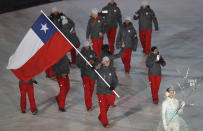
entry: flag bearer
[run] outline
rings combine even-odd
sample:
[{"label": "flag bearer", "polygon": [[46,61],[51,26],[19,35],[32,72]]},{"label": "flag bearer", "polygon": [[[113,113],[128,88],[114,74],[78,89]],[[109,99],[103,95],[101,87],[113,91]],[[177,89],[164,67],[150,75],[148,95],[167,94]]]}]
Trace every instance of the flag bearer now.
[{"label": "flag bearer", "polygon": [[112,68],[110,66],[110,61],[109,57],[104,57],[102,60],[102,66],[99,70],[100,75],[101,75],[110,86],[109,88],[104,81],[98,76],[97,83],[97,89],[96,94],[98,95],[98,99],[100,108],[100,113],[98,117],[102,124],[105,128],[109,128],[109,124],[107,116],[107,114],[110,104],[111,104],[112,90],[114,90],[118,84],[118,81],[117,76],[114,69],[113,71]]},{"label": "flag bearer", "polygon": [[[115,69],[113,62],[114,64],[114,60],[121,57],[124,51],[125,45],[126,44],[122,44],[121,47],[121,49],[118,54],[112,54],[109,49],[109,45],[106,44],[102,46],[102,51],[100,56],[100,60],[104,59],[102,58],[106,56],[109,57],[110,61],[110,68],[113,68],[111,69],[116,70],[116,67]],[[112,107],[116,107],[115,102],[115,95],[112,91],[111,104],[110,106]]]}]

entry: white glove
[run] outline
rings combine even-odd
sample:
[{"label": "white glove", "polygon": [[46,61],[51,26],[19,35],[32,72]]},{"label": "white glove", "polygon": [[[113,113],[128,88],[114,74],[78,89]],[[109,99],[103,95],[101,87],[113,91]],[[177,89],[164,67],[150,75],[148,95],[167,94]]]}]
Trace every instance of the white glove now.
[{"label": "white glove", "polygon": [[182,109],[185,105],[185,101],[182,101],[181,103],[181,107]]}]

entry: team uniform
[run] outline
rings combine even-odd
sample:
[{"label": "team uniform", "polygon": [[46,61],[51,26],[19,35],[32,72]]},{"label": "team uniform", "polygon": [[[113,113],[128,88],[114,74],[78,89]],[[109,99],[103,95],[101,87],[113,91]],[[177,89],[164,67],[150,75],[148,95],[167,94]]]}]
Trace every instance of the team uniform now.
[{"label": "team uniform", "polygon": [[157,54],[149,53],[151,54],[147,57],[146,64],[147,68],[148,66],[148,74],[149,80],[151,84],[151,88],[152,98],[155,103],[155,101],[159,102],[159,98],[158,94],[161,81],[162,76],[161,71],[161,66],[165,66],[166,64],[166,63],[162,56],[161,56],[159,61],[157,62],[155,62],[155,59],[157,59]]},{"label": "team uniform", "polygon": [[27,83],[25,83],[21,81],[19,81],[19,85],[21,97],[21,100],[20,105],[22,113],[25,113],[26,111],[26,92],[28,95],[30,106],[30,110],[33,114],[34,115],[38,112],[37,107],[35,102],[34,91],[34,87],[33,83],[37,83],[36,84],[38,83],[34,80],[32,80],[28,81]]},{"label": "team uniform", "polygon": [[107,32],[106,32],[109,44],[110,52],[113,53],[114,53],[114,47],[116,35],[118,25],[120,26],[122,23],[122,17],[121,12],[119,8],[115,2],[113,4],[109,3],[102,9],[102,12],[107,12],[105,13],[101,13],[106,15],[103,16],[105,17]]},{"label": "team uniform", "polygon": [[[145,54],[149,55],[151,46],[151,42],[152,26],[152,21],[154,24],[156,32],[157,31],[159,30],[158,26],[158,22],[154,12],[150,7],[151,6],[147,6],[147,8],[145,8],[145,9],[141,7],[135,14],[134,16],[134,20],[139,20],[139,35],[140,39],[143,49],[143,50],[145,53]],[[140,16],[136,16],[137,13]]]},{"label": "team uniform", "polygon": [[125,48],[124,52],[121,57],[122,61],[124,65],[125,71],[128,72],[130,71],[131,65],[130,67],[131,57],[132,51],[136,51],[137,47],[138,40],[137,38],[137,34],[135,28],[134,28],[132,23],[130,22],[129,24],[123,23],[119,31],[116,41],[116,45],[117,49],[121,48],[121,44],[123,43],[125,44]]},{"label": "team uniform", "polygon": [[[70,82],[69,77],[68,75],[70,71],[68,61],[68,59],[66,55],[54,65],[52,67],[54,70],[54,74],[56,75],[56,79],[57,79],[60,90],[60,93],[58,94],[56,98],[59,108],[60,111],[64,112],[65,110],[65,105],[66,97],[69,91],[70,87]],[[61,76],[64,74],[65,74],[65,77]]]},{"label": "team uniform", "polygon": [[[78,54],[76,64],[77,62],[77,66],[80,68],[81,72],[81,76],[83,81],[84,93],[85,103],[87,110],[90,110],[92,107],[92,97],[94,89],[96,78],[96,74],[93,68],[92,68],[88,65],[87,65],[85,60]],[[88,61],[93,61],[95,62],[91,64],[95,67],[99,64],[98,59],[96,53],[92,50],[91,49],[87,50],[84,48],[82,48],[81,53]]]},{"label": "team uniform", "polygon": [[117,76],[114,69],[113,71],[112,69],[109,65],[109,67],[102,66],[98,71],[100,74],[106,81],[111,87],[109,88],[100,77],[97,77],[97,88],[96,95],[97,93],[100,109],[100,113],[98,117],[98,118],[101,122],[104,127],[109,124],[108,120],[107,115],[108,110],[111,104],[112,90],[114,90],[118,84],[118,80]]},{"label": "team uniform", "polygon": [[88,22],[86,33],[86,38],[92,37],[91,38],[93,44],[92,46],[94,51],[96,52],[98,59],[99,61],[100,57],[101,49],[103,45],[103,36],[102,37],[99,35],[100,31],[103,35],[105,33],[105,23],[103,18],[99,16],[96,17],[98,18],[95,18],[91,16]]},{"label": "team uniform", "polygon": [[[75,23],[70,18],[66,17],[66,19],[65,17],[63,21],[62,19],[62,26],[61,30],[64,34],[76,48],[79,48],[80,47],[80,43],[79,38],[78,38],[76,33],[75,30]],[[73,48],[71,51],[71,57],[72,63],[76,63],[76,50]]]}]

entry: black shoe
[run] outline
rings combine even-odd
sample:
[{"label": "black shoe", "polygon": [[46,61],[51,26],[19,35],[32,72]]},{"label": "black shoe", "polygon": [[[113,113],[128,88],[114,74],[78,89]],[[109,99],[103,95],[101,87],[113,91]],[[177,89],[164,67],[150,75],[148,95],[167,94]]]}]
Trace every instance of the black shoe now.
[{"label": "black shoe", "polygon": [[129,74],[129,71],[125,71],[126,74]]},{"label": "black shoe", "polygon": [[21,113],[24,114],[27,112],[24,110],[22,110]]},{"label": "black shoe", "polygon": [[93,110],[92,108],[87,108],[88,113],[89,112]]},{"label": "black shoe", "polygon": [[113,104],[111,104],[110,107],[114,108],[118,105]]},{"label": "black shoe", "polygon": [[55,97],[56,101],[59,106],[59,101],[56,95]]},{"label": "black shoe", "polygon": [[110,128],[110,126],[111,125],[108,124],[104,125],[104,128]]},{"label": "black shoe", "polygon": [[32,113],[32,115],[37,115],[38,111],[38,109],[35,109]]},{"label": "black shoe", "polygon": [[61,112],[65,112],[67,111],[63,108],[59,108],[59,111]]},{"label": "black shoe", "polygon": [[158,104],[158,100],[154,100],[153,102],[154,104]]}]

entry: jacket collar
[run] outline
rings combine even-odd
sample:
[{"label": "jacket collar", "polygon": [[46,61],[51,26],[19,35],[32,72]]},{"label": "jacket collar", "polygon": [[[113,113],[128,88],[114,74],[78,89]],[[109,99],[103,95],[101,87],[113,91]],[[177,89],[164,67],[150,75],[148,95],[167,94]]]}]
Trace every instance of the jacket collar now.
[{"label": "jacket collar", "polygon": [[117,6],[117,3],[115,1],[112,5],[109,1],[108,6]]}]

